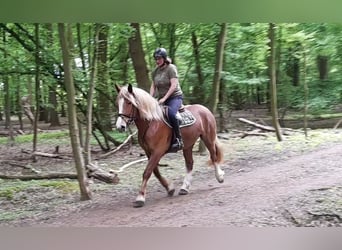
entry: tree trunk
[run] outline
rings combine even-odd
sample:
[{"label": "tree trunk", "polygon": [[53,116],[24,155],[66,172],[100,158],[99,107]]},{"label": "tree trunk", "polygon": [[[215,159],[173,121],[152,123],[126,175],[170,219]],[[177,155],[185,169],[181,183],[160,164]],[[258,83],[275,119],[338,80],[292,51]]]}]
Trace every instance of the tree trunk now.
[{"label": "tree trunk", "polygon": [[[226,87],[225,80],[222,76],[220,80],[219,100],[218,106],[219,116],[219,131],[221,132],[225,132],[227,131],[228,119],[229,111],[229,107]],[[223,57],[222,62],[223,66],[222,67],[223,71],[227,71],[225,52],[225,47],[224,47]],[[225,41],[225,46],[228,44]],[[227,28],[228,30],[228,26],[227,24]]]},{"label": "tree trunk", "polygon": [[308,126],[308,119],[307,115],[308,111],[308,101],[309,91],[308,84],[306,79],[307,61],[305,48],[304,47],[303,62],[303,76],[304,94],[304,128],[305,138],[309,137],[308,136],[307,128]]},{"label": "tree trunk", "polygon": [[9,85],[10,87],[9,78],[8,76],[5,76],[4,79],[5,105],[5,128],[9,130],[8,139],[9,143],[12,145],[14,142],[13,125],[12,126],[11,115],[11,105],[10,90]]},{"label": "tree trunk", "polygon": [[84,145],[85,165],[87,166],[92,163],[91,162],[90,140],[91,134],[92,134],[93,112],[93,100],[95,87],[95,83],[97,68],[97,64],[96,55],[98,51],[99,47],[99,39],[100,25],[95,23],[94,51],[94,55],[91,64],[90,81],[89,86],[87,103],[86,124],[85,142]]},{"label": "tree trunk", "polygon": [[166,25],[168,26],[167,27],[169,36],[169,47],[168,56],[172,59],[172,63],[175,64],[176,64],[176,59],[175,55],[176,51],[176,24],[174,23],[170,23]]},{"label": "tree trunk", "polygon": [[65,30],[65,25],[62,23],[58,23],[58,28],[60,40],[62,51],[64,71],[64,82],[67,94],[68,112],[69,130],[71,142],[78,180],[80,188],[81,196],[81,200],[87,200],[91,199],[91,193],[89,188],[89,184],[86,176],[84,160],[82,156],[82,150],[80,144],[80,140],[79,136],[75,98],[75,88],[73,80],[71,62],[72,59],[70,51],[70,42],[72,38],[71,28],[70,25],[67,25],[67,30]]},{"label": "tree trunk", "polygon": [[[77,32],[77,42],[79,51],[79,55],[81,60],[81,65],[83,74],[86,79],[87,77],[86,62],[83,48],[81,36],[81,24],[79,23],[76,24]],[[94,58],[96,58],[95,56]]]},{"label": "tree trunk", "polygon": [[317,58],[317,64],[319,72],[319,78],[322,82],[323,81],[328,79],[328,57],[326,56],[319,55]]},{"label": "tree trunk", "polygon": [[[33,132],[34,130],[33,137],[33,150],[31,151],[35,152],[37,147],[37,137],[38,123],[38,119],[40,108],[40,66],[39,55],[40,51],[39,46],[39,24],[35,22],[35,38],[36,42],[35,53],[35,88],[36,106],[34,115]],[[33,153],[32,158],[33,162],[36,162],[36,158]]]},{"label": "tree trunk", "polygon": [[[3,79],[4,83],[4,96],[5,102],[4,106],[5,106],[4,110],[5,118],[5,128],[9,129],[9,136],[8,134],[9,143],[12,144],[14,143],[14,139],[12,123],[11,118],[11,107],[10,88],[9,78],[6,74]],[[7,41],[6,34],[4,31],[3,36],[3,42],[6,47]],[[4,53],[4,57],[6,60],[7,56],[7,51],[5,47]]]},{"label": "tree trunk", "polygon": [[281,60],[282,58],[281,59],[282,52],[281,54],[282,48],[282,27],[280,26],[278,26],[279,29],[277,42],[276,59],[276,84],[280,84],[281,82]]},{"label": "tree trunk", "polygon": [[227,25],[226,23],[222,23],[220,32],[218,38],[216,50],[216,57],[215,68],[213,84],[212,92],[210,101],[209,106],[210,110],[215,114],[217,109],[217,105],[219,100],[219,95],[220,85],[221,75],[223,64],[224,49],[225,45],[226,35]]},{"label": "tree trunk", "polygon": [[49,87],[49,102],[51,106],[49,109],[49,115],[50,119],[49,119],[51,128],[52,127],[56,127],[60,126],[60,123],[58,115],[57,108],[58,104],[57,97],[56,88],[58,86],[55,86],[55,88],[53,88]]},{"label": "tree trunk", "polygon": [[108,55],[107,57],[108,45],[108,38],[109,26],[106,24],[99,24],[99,40],[97,58],[98,72],[97,76],[98,88],[98,112],[101,119],[97,121],[99,122],[101,127],[106,131],[112,131],[111,120],[111,105],[108,97],[106,93],[107,93],[109,88],[108,81],[108,68],[107,61]]},{"label": "tree trunk", "polygon": [[276,56],[275,53],[275,24],[271,23],[269,25],[269,29],[270,51],[269,63],[270,73],[270,86],[271,106],[272,120],[274,128],[275,128],[276,134],[278,141],[282,141],[281,129],[280,128],[278,117],[277,102],[276,81],[276,65],[275,60]]},{"label": "tree trunk", "polygon": [[193,89],[193,97],[194,95],[193,103],[202,103],[205,99],[204,82],[204,78],[201,66],[200,59],[200,54],[199,45],[197,39],[196,32],[194,31],[193,30],[191,34],[193,51],[195,65],[195,69],[197,76],[198,81],[194,84]]},{"label": "tree trunk", "polygon": [[[57,96],[57,82],[53,82],[49,85],[48,89],[49,93],[49,102],[48,115],[51,128],[52,127],[56,127],[60,126],[60,123],[57,110],[58,103]],[[46,24],[46,28],[48,33],[48,43],[51,48],[54,44],[53,28],[52,24]]]},{"label": "tree trunk", "polygon": [[129,38],[129,51],[132,61],[136,79],[138,86],[139,87],[147,91],[149,91],[150,85],[149,73],[145,59],[144,51],[143,50],[141,36],[140,31],[140,27],[139,23],[130,23],[131,27],[135,30],[133,35]]},{"label": "tree trunk", "polygon": [[291,77],[293,86],[299,86],[300,76],[300,59],[295,55],[299,52],[301,45],[298,43],[291,48],[289,48],[288,55],[289,55],[288,58],[289,58],[286,65],[286,71],[287,75]]}]

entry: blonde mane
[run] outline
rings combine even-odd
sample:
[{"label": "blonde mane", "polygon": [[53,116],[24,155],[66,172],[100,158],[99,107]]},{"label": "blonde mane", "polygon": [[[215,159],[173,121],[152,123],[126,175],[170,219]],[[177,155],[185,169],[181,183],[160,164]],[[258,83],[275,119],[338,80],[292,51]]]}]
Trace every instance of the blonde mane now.
[{"label": "blonde mane", "polygon": [[130,93],[127,86],[123,86],[120,90],[119,97],[121,96],[126,99],[130,102],[139,110],[140,116],[142,119],[149,120],[162,120],[163,116],[162,110],[161,107],[156,99],[152,97],[149,93],[144,90],[139,88],[133,87],[133,94]]}]

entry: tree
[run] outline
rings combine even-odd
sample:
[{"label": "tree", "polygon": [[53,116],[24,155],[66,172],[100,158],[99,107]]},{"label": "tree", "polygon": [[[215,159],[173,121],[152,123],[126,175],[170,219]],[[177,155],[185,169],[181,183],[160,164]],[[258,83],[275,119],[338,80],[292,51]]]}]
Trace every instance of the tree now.
[{"label": "tree", "polygon": [[132,61],[136,78],[136,81],[139,87],[146,90],[147,91],[149,91],[150,83],[149,73],[145,59],[140,32],[140,27],[139,23],[131,23],[131,27],[135,30],[134,31],[133,35],[129,38],[129,51]]},{"label": "tree", "polygon": [[77,121],[77,116],[75,98],[75,89],[72,72],[72,68],[71,64],[72,54],[70,50],[72,49],[71,44],[72,37],[70,24],[68,24],[66,28],[64,23],[59,23],[58,26],[59,37],[62,50],[63,63],[64,73],[64,82],[66,90],[67,96],[68,109],[69,131],[75,164],[80,190],[81,196],[81,200],[87,200],[91,199],[91,193],[88,185],[89,185],[85,171],[85,164],[84,160],[82,156],[82,149],[80,143],[78,122]]},{"label": "tree", "polygon": [[[5,106],[4,110],[5,116],[5,128],[8,128],[9,130],[9,135],[8,140],[9,138],[9,143],[12,144],[14,143],[13,128],[11,118],[11,107],[10,88],[9,78],[6,74],[4,77],[4,97],[5,101],[4,106]],[[3,32],[3,40],[4,46],[7,46],[7,37],[5,32]],[[8,55],[7,48],[3,50],[4,54],[4,59],[6,59]]]},{"label": "tree", "polygon": [[223,60],[225,44],[226,36],[227,24],[223,22],[220,26],[221,28],[220,32],[218,36],[217,43],[216,52],[215,71],[214,75],[212,93],[212,97],[209,106],[212,112],[215,114],[217,109],[217,105],[219,100],[219,96],[220,84],[222,74]]},{"label": "tree", "polygon": [[93,59],[91,65],[90,79],[88,95],[87,104],[86,127],[86,131],[84,147],[85,165],[87,166],[92,163],[91,162],[90,138],[91,136],[93,119],[93,99],[95,87],[95,82],[97,70],[97,64],[96,55],[98,51],[99,47],[99,34],[100,26],[99,24],[95,24],[94,50],[94,54]]},{"label": "tree", "polygon": [[205,100],[205,90],[204,92],[205,86],[204,78],[200,59],[200,44],[198,43],[198,39],[196,34],[196,30],[194,28],[191,33],[191,37],[193,52],[193,58],[195,65],[195,70],[197,77],[197,82],[194,86],[194,90],[193,92],[198,94],[193,98],[193,103],[199,103],[204,100]]},{"label": "tree", "polygon": [[101,130],[108,131],[112,131],[111,124],[111,111],[110,98],[107,98],[108,94],[109,85],[108,80],[108,64],[107,60],[108,56],[108,36],[109,28],[107,24],[99,24],[99,37],[98,52],[96,57],[97,61],[98,69],[97,79],[98,83],[98,89],[97,87],[98,92],[97,101],[98,105],[97,109],[99,117],[102,117],[98,121],[98,126],[100,126]]},{"label": "tree", "polygon": [[[33,128],[34,132],[33,139],[33,153],[37,152],[36,151],[37,145],[38,119],[40,107],[40,102],[39,97],[41,96],[40,93],[40,59],[39,52],[40,54],[39,31],[39,24],[35,22],[35,39],[36,43],[35,52],[35,64],[36,62],[35,71],[35,89],[36,103],[36,107],[34,117],[34,121]],[[34,154],[32,154],[33,161],[35,162],[36,158]]]},{"label": "tree", "polygon": [[276,50],[275,45],[275,31],[276,27],[274,23],[270,23],[269,26],[269,38],[270,54],[269,58],[270,78],[270,88],[271,104],[272,122],[276,132],[276,134],[278,141],[282,141],[282,138],[281,131],[278,118],[277,101],[276,80],[276,65],[275,60],[276,56],[275,54]]},{"label": "tree", "polygon": [[[56,127],[60,126],[59,116],[58,115],[57,108],[58,104],[57,91],[58,87],[57,82],[54,78],[49,85],[48,88],[49,105],[48,109],[50,126],[52,127]],[[50,24],[46,24],[47,36],[47,42],[49,46],[53,48],[54,44],[53,27],[53,25],[49,23]]]}]

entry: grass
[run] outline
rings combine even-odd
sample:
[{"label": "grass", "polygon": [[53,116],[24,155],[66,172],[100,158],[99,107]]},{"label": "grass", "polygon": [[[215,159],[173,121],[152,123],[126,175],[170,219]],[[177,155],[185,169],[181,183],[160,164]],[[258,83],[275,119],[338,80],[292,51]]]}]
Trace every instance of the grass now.
[{"label": "grass", "polygon": [[[338,118],[342,118],[342,113],[328,113],[324,114],[308,114],[307,117],[309,119],[329,119]],[[287,120],[302,120],[303,118],[303,114],[289,114],[284,118]]]},{"label": "grass", "polygon": [[64,193],[68,193],[77,192],[79,189],[78,183],[74,181],[58,180],[43,180],[21,181],[12,181],[14,180],[9,181],[5,181],[0,179],[0,199],[2,198],[8,200],[12,200],[14,197],[14,195],[20,192],[25,192],[34,187],[37,188],[52,188],[60,192]]},{"label": "grass", "polygon": [[[65,199],[61,198],[66,194],[73,194],[79,190],[78,181],[56,180],[44,180],[22,181],[16,180],[6,181],[0,179],[0,204],[2,204],[0,211],[0,222],[8,222],[37,215],[37,214],[41,213],[42,206],[48,206],[55,203],[56,206]],[[32,205],[21,206],[21,204],[30,204]]]},{"label": "grass", "polygon": [[[57,143],[59,144],[63,143],[68,144],[70,143],[69,131],[68,130],[64,130],[62,131],[56,131],[40,133],[37,134],[37,139],[38,143],[46,143],[53,144]],[[33,141],[33,134],[28,134],[26,135],[17,135],[15,138],[15,142],[20,144],[21,143],[32,143]],[[127,138],[127,134],[125,133],[120,133],[116,131],[114,131],[107,133],[111,136],[116,140],[120,142],[122,142]],[[5,145],[9,142],[7,137],[0,137],[0,144]],[[91,138],[91,144],[96,145],[97,145],[97,141],[93,138]],[[101,138],[101,136],[98,132],[98,137]]]},{"label": "grass", "polygon": [[[69,142],[66,140],[69,140],[69,132],[67,131],[53,131],[55,132],[50,132],[46,133],[46,132],[37,134],[37,140],[41,142],[47,142],[45,143],[54,142],[60,142],[61,140],[65,140],[65,142]],[[33,141],[33,134],[29,134],[25,135],[19,135],[15,137],[15,142],[18,143],[29,143]],[[8,138],[6,137],[0,137],[0,144],[7,144],[8,142]]]}]

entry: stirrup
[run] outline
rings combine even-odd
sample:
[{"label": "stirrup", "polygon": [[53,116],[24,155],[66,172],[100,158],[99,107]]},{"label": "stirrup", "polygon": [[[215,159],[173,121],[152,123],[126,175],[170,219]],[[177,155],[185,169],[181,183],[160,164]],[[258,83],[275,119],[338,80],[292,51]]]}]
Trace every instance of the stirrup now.
[{"label": "stirrup", "polygon": [[177,148],[179,150],[183,148],[183,141],[181,139],[177,138],[176,137],[176,142],[171,145],[171,148],[175,148],[176,149]]}]

